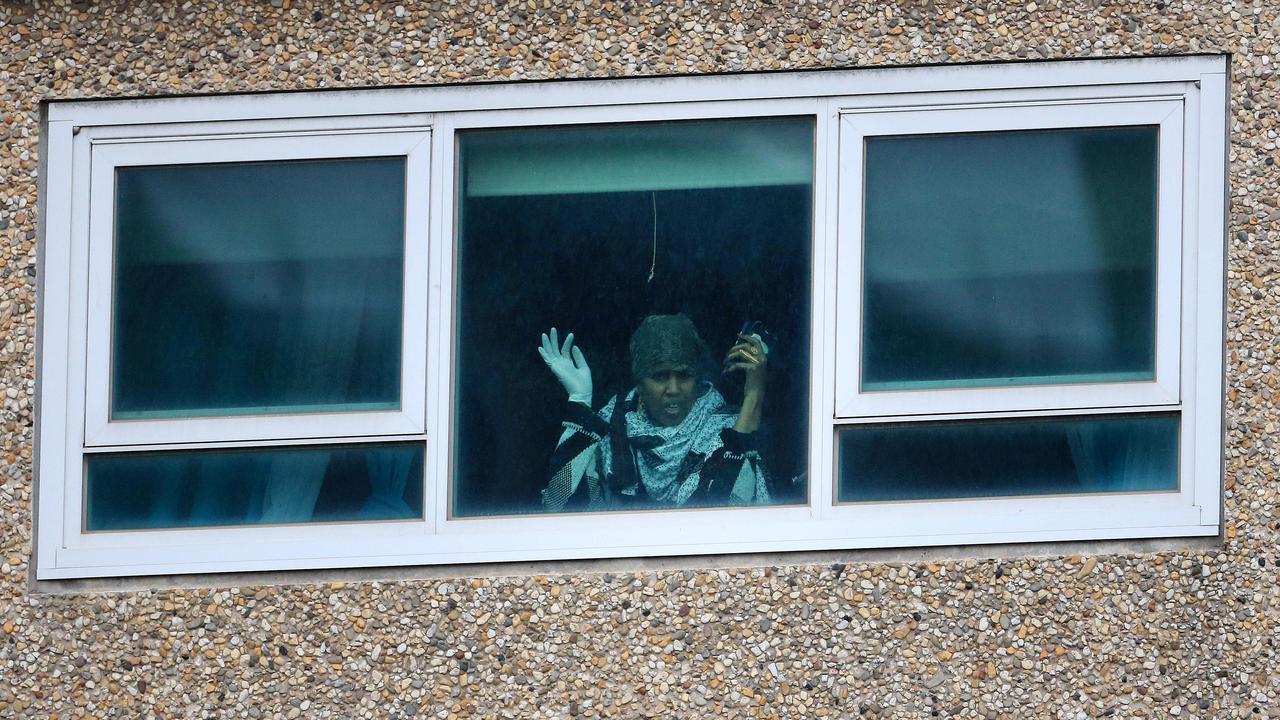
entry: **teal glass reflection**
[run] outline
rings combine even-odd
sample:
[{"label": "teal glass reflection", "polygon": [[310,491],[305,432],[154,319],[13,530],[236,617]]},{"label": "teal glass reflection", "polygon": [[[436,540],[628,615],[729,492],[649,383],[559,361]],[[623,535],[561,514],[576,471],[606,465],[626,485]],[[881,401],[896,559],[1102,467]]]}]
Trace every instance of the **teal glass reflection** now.
[{"label": "teal glass reflection", "polygon": [[120,168],[116,177],[115,273],[113,291],[111,417],[116,420],[276,413],[381,410],[399,408],[405,198],[403,157]]},{"label": "teal glass reflection", "polygon": [[866,391],[1154,380],[1155,342],[1157,127],[1122,127],[870,138],[866,143],[862,382]]},{"label": "teal glass reflection", "polygon": [[839,433],[839,500],[843,502],[889,501],[1086,493],[1170,491],[1178,489],[1178,413],[930,423],[926,422],[851,427]]},{"label": "teal glass reflection", "polygon": [[331,446],[240,450],[223,450],[87,455],[86,531],[93,531],[413,519],[422,517],[423,446],[419,444]]},{"label": "teal glass reflection", "polygon": [[[457,132],[458,178],[453,404],[452,516],[467,517],[533,513],[807,503],[809,347],[815,120],[806,116],[468,130]],[[631,394],[637,387],[630,339],[647,315],[685,313],[708,348],[695,393],[708,411],[666,436],[647,432]],[[715,423],[738,414],[746,394],[742,372],[725,372],[722,363],[741,329],[759,325],[771,335],[765,396],[758,427],[725,462],[726,440]],[[575,334],[575,345],[589,361],[593,389],[589,418],[615,421],[592,439],[584,433],[565,435],[566,427],[583,426],[584,417],[572,417],[565,389],[538,354],[539,336],[553,327]],[[560,503],[552,480],[567,477],[573,494]],[[646,487],[627,484],[623,468],[634,465]]]}]

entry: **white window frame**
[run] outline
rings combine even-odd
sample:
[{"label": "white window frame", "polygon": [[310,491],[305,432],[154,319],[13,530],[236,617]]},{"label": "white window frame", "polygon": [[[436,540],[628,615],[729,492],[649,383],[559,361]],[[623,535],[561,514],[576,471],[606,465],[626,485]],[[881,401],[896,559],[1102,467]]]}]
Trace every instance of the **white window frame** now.
[{"label": "white window frame", "polygon": [[[37,577],[44,579],[104,576],[1037,541],[1218,535],[1222,469],[1226,64],[1223,56],[1192,57],[494,85],[51,104],[46,127],[37,444]],[[808,500],[797,506],[467,518],[450,517],[454,288],[453,284],[455,133],[464,128],[796,115],[815,117]],[[856,356],[856,300],[846,278],[861,238],[848,212],[857,190],[849,182],[849,132],[876,132],[877,117],[955,118],[973,120],[975,128],[998,128],[1003,115],[1048,128],[1062,115],[1127,104],[1129,110],[1159,108],[1168,135],[1181,123],[1175,152],[1162,128],[1161,163],[1173,153],[1181,163],[1175,217],[1160,213],[1160,290],[1180,285],[1174,297],[1159,296],[1157,381],[1126,387],[1000,388],[904,394],[888,405],[859,391],[846,359]],[[351,157],[349,139],[408,129],[426,134],[413,164],[421,173],[409,186],[410,206],[425,214],[407,235],[405,342],[419,345],[421,416],[412,416],[410,361],[403,388],[407,424],[380,425],[377,417],[291,417],[105,422],[103,297],[111,297],[101,256],[101,174],[153,146],[186,158],[197,147],[239,148],[259,159],[298,143]],[[836,433],[857,423],[1009,417],[1052,417],[1162,410],[1181,412],[1180,487],[1170,492],[841,504],[835,501]],[[86,533],[81,530],[84,457],[99,452],[391,441],[425,441],[425,517],[410,521]]]},{"label": "white window frame", "polygon": [[842,109],[840,120],[841,167],[838,265],[841,279],[863,277],[863,152],[866,139],[874,137],[1143,125],[1159,128],[1157,193],[1157,274],[1155,378],[1146,382],[1077,383],[1031,383],[1003,386],[945,387],[922,390],[865,390],[861,380],[862,294],[857,284],[838,296],[837,358],[837,415],[842,418],[966,412],[1105,408],[1172,405],[1179,401],[1180,313],[1178,271],[1181,263],[1183,191],[1182,160],[1184,145],[1193,151],[1198,138],[1184,136],[1182,100],[1140,95],[1142,88],[1130,88],[1134,95],[1120,94],[1113,87],[1095,99],[1076,98],[1035,103],[1022,96],[1013,101],[957,106],[912,106],[897,98],[884,98],[885,107]]},{"label": "white window frame", "polygon": [[287,133],[252,133],[246,128],[234,135],[91,140],[91,197],[95,199],[89,210],[89,308],[112,308],[114,195],[116,169],[133,166],[173,166],[220,163],[387,157],[404,157],[406,196],[401,367],[399,410],[351,412],[225,414],[177,419],[110,419],[111,311],[90,315],[87,342],[87,376],[85,445],[93,448],[158,444],[201,443],[416,434],[425,433],[425,287],[408,279],[423,277],[427,272],[425,243],[407,240],[426,237],[428,220],[426,203],[414,202],[413,189],[426,190],[429,180],[430,130],[415,128],[398,128]]}]

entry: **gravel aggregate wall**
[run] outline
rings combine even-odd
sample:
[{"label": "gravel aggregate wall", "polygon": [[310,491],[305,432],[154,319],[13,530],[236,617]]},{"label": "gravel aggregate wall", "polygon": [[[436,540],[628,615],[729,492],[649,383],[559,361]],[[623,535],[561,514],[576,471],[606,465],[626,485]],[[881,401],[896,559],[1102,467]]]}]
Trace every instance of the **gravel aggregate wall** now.
[{"label": "gravel aggregate wall", "polygon": [[[1280,718],[1276,653],[1277,584],[1276,361],[1280,197],[1276,164],[1278,7],[1270,2],[1047,3],[657,2],[382,3],[225,0],[221,2],[3,2],[0,16],[0,465],[0,718],[777,717]],[[1225,538],[1208,549],[949,561],[786,564],[770,567],[45,594],[32,592],[30,579],[38,144],[41,100],[239,91],[1029,59],[1141,56],[1232,52]]]}]

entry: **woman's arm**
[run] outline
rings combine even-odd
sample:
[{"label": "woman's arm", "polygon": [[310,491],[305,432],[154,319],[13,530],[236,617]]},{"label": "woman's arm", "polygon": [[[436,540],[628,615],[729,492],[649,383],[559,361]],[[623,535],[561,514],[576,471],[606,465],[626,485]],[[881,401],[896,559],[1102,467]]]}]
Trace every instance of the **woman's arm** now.
[{"label": "woman's arm", "polygon": [[756,444],[756,433],[744,433],[732,428],[727,428],[721,432],[721,445],[707,458],[701,470],[701,479],[696,499],[698,504],[710,506],[753,504],[767,504],[770,500],[763,465]]},{"label": "woman's arm", "polygon": [[607,451],[608,425],[585,404],[569,401],[562,425],[563,431],[551,458],[548,485],[541,492],[543,507],[550,513],[598,504],[602,497],[598,466],[599,453]]},{"label": "woman's arm", "polygon": [[591,411],[593,390],[591,371],[580,348],[574,345],[574,333],[568,333],[562,345],[555,327],[541,335],[541,344],[536,350],[567,393],[568,399],[562,433],[552,457],[548,485],[541,492],[544,509],[556,513],[570,506],[595,504],[600,498],[599,478],[592,480],[603,439],[608,436],[609,426]]},{"label": "woman's arm", "polygon": [[737,342],[726,355],[724,362],[724,373],[741,371],[744,376],[744,391],[742,405],[733,426],[721,431],[721,446],[708,457],[701,470],[702,475],[698,493],[698,502],[707,505],[760,504],[770,502],[765,475],[756,442],[756,432],[759,428],[764,404],[768,357],[768,350],[758,335],[746,335],[739,333]]},{"label": "woman's arm", "polygon": [[758,335],[744,335],[740,333],[736,344],[730,349],[725,358],[725,373],[742,371],[744,375],[744,395],[741,409],[733,429],[738,432],[746,434],[753,433],[759,428],[764,401],[767,372],[768,352]]}]

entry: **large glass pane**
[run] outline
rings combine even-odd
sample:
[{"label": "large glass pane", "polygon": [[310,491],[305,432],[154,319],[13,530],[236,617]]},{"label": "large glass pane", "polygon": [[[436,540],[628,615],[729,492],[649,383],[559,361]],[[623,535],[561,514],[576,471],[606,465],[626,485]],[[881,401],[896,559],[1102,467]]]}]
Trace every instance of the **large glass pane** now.
[{"label": "large glass pane", "polygon": [[454,455],[451,512],[461,516],[519,513],[777,504],[803,501],[806,494],[813,140],[811,117],[467,131],[459,133],[458,264]]},{"label": "large glass pane", "polygon": [[1154,380],[1155,334],[1157,128],[1142,126],[870,138],[866,142],[862,387],[867,391]]},{"label": "large glass pane", "polygon": [[423,448],[421,444],[330,446],[239,450],[221,450],[93,455],[87,456],[86,531],[411,519],[422,517]]},{"label": "large glass pane", "polygon": [[839,432],[839,501],[853,502],[1116,492],[1169,491],[1178,488],[1178,414],[1157,414],[997,420],[936,423],[925,422],[851,427]]},{"label": "large glass pane", "polygon": [[115,419],[162,418],[270,413],[381,410],[399,408],[405,198],[403,157],[122,168],[117,170],[111,417]]}]

